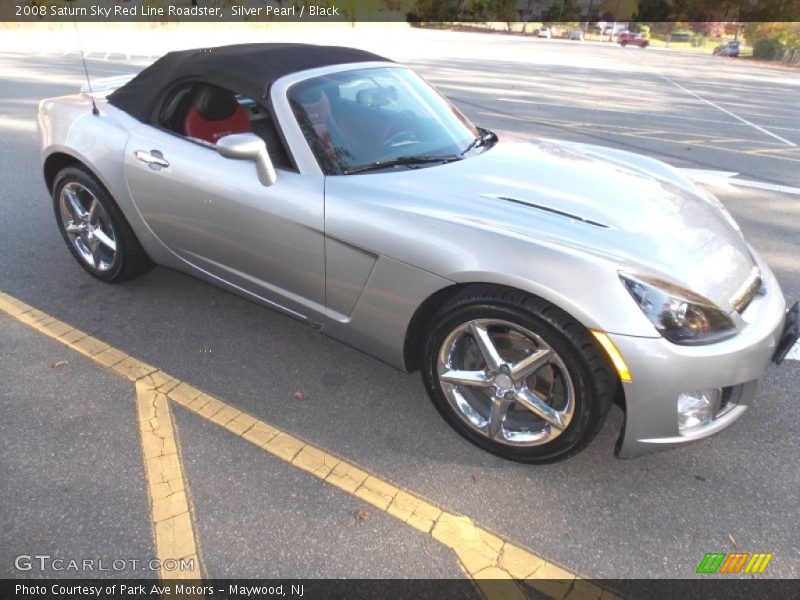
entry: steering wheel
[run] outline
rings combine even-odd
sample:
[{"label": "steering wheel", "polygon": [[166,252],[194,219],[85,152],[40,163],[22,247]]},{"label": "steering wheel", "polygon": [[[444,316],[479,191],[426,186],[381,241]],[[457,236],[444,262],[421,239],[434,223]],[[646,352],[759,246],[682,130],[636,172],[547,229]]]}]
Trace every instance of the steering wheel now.
[{"label": "steering wheel", "polygon": [[417,124],[417,116],[413,111],[407,110],[403,110],[396,115],[391,122],[388,128],[383,141],[383,145],[389,147],[408,141],[412,141],[416,139],[415,129]]}]

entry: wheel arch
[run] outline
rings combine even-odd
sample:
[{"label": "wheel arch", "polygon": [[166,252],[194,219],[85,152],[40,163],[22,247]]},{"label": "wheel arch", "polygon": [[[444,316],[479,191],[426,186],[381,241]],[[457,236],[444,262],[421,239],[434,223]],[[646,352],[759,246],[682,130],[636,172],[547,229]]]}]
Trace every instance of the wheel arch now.
[{"label": "wheel arch", "polygon": [[[59,172],[68,167],[75,167],[84,170],[97,180],[105,189],[111,201],[120,209],[120,204],[107,180],[101,174],[98,170],[91,167],[86,159],[76,153],[68,152],[62,149],[56,149],[46,156],[43,161],[43,174],[47,188],[51,195],[53,194],[56,178]],[[130,224],[126,215],[122,213],[123,217]]]},{"label": "wheel arch", "polygon": [[44,158],[43,165],[43,175],[48,191],[52,194],[55,183],[55,179],[59,172],[66,168],[74,166],[82,168],[90,173],[108,189],[109,187],[100,174],[89,166],[86,160],[75,154],[61,150],[55,150]]},{"label": "wheel arch", "polygon": [[458,293],[474,284],[466,283],[457,283],[436,291],[425,299],[417,308],[412,316],[406,331],[403,352],[403,359],[406,370],[410,373],[420,370],[422,361],[422,348],[432,319],[438,309]]},{"label": "wheel arch", "polygon": [[543,288],[539,289],[530,289],[526,286],[495,282],[487,279],[480,278],[455,283],[433,293],[420,303],[410,320],[406,332],[403,353],[404,364],[407,371],[412,372],[419,370],[421,363],[421,350],[424,344],[426,334],[430,327],[431,321],[437,310],[457,294],[476,286],[487,286],[505,290],[522,292],[541,299],[551,304],[568,315],[587,330],[598,327],[589,315],[582,311],[573,303],[566,301],[562,301],[559,295]]}]

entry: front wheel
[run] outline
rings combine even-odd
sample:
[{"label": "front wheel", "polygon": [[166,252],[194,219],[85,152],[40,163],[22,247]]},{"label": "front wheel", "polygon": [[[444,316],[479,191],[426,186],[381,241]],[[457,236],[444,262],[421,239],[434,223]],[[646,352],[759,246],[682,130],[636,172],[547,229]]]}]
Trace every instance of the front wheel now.
[{"label": "front wheel", "polygon": [[423,378],[427,391],[438,411],[457,432],[474,444],[504,458],[526,463],[546,463],[564,459],[579,452],[593,439],[601,427],[611,404],[617,381],[604,356],[585,328],[558,308],[538,298],[513,290],[489,287],[475,287],[457,296],[440,309],[435,318],[425,346]]}]

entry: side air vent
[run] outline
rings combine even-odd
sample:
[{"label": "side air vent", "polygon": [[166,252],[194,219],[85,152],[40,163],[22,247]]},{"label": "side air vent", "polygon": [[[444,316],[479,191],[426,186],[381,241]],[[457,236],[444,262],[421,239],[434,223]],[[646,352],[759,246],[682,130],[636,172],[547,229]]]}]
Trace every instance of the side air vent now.
[{"label": "side air vent", "polygon": [[609,228],[609,226],[605,224],[577,215],[564,211],[540,205],[532,202],[510,197],[499,195],[485,195],[485,197],[489,197],[521,205],[564,217],[573,220],[579,221],[586,224],[602,228]]}]

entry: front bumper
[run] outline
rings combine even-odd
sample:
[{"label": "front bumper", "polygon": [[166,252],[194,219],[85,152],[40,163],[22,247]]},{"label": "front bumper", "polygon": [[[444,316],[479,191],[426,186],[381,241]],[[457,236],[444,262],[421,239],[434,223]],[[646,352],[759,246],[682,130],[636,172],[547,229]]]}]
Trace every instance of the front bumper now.
[{"label": "front bumper", "polygon": [[[759,387],[783,334],[786,315],[786,302],[774,275],[765,267],[762,271],[765,292],[754,299],[741,316],[745,326],[737,336],[719,343],[701,346],[679,346],[660,338],[647,338],[608,334],[626,361],[632,376],[632,382],[624,384],[626,417],[624,427],[616,448],[616,456],[629,458],[707,437],[731,425],[754,403]],[[709,388],[727,388],[727,401],[709,424],[681,434],[678,427],[677,401],[680,393]]]}]

